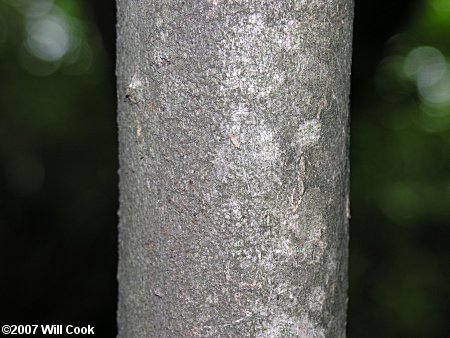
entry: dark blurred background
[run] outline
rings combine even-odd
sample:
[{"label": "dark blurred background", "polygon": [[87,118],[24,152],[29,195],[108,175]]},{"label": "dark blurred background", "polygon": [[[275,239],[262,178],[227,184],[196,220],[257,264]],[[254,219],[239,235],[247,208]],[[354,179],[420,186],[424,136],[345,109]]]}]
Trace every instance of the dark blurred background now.
[{"label": "dark blurred background", "polygon": [[[98,336],[115,337],[116,284],[117,158],[114,63],[115,1],[35,0],[0,0],[0,324],[65,324],[94,325]],[[450,0],[388,0],[370,1],[356,0],[352,86],[351,157],[351,239],[348,337],[415,337],[438,338],[449,337],[450,271],[449,262],[450,206]]]}]

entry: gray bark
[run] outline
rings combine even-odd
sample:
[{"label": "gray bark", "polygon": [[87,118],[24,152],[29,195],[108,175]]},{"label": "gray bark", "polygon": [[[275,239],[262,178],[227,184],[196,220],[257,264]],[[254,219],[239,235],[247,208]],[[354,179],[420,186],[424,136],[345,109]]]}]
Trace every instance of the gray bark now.
[{"label": "gray bark", "polygon": [[117,76],[120,163],[119,286],[118,322],[121,337],[344,337],[346,324],[348,216],[348,107],[353,11],[353,0],[141,0],[117,0],[118,9]]}]

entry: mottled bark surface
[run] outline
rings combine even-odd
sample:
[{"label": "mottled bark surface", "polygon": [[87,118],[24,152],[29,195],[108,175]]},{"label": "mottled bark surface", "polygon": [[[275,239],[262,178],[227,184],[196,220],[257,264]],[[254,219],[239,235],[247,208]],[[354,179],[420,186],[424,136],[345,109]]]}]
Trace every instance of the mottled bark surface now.
[{"label": "mottled bark surface", "polygon": [[353,4],[351,0],[185,0],[118,0],[118,117],[120,150],[119,301],[118,315],[119,337],[345,337],[348,228],[348,106]]}]

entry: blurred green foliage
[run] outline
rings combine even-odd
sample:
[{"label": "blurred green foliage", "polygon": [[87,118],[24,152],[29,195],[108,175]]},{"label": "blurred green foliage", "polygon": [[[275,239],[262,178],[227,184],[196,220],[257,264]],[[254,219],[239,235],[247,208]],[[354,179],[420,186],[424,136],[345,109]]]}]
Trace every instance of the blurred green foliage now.
[{"label": "blurred green foliage", "polygon": [[450,296],[449,279],[450,195],[450,2],[446,0],[427,0],[418,2],[405,13],[409,22],[385,42],[381,59],[372,77],[363,84],[365,91],[352,110],[351,173],[352,201],[350,275],[349,337],[447,337],[450,330],[448,321]]},{"label": "blurred green foliage", "polygon": [[67,0],[0,0],[0,251],[0,265],[3,277],[0,281],[0,317],[3,321],[17,324],[44,323],[52,324],[70,322],[103,326],[106,336],[113,336],[115,331],[116,286],[115,282],[117,185],[116,172],[117,163],[114,82],[111,58],[106,54],[101,37],[82,2]]},{"label": "blurred green foliage", "polygon": [[[7,273],[0,281],[0,316],[5,323],[75,323],[96,325],[102,336],[115,336],[116,270],[117,155],[113,66],[114,54],[104,46],[108,30],[98,31],[106,25],[114,27],[113,19],[105,23],[109,15],[94,15],[94,7],[112,12],[111,6],[88,1],[62,0],[0,0],[0,257],[0,270]],[[450,294],[449,290],[450,158],[450,0],[432,0],[384,2],[356,2],[355,41],[352,105],[351,174],[352,201],[348,337],[446,337],[450,331],[448,322]],[[379,40],[385,46],[379,51]]]}]

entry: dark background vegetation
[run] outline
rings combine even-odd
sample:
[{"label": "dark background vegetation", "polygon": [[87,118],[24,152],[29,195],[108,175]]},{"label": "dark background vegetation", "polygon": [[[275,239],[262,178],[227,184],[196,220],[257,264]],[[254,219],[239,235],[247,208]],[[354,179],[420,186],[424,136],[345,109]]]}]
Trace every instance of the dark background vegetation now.
[{"label": "dark background vegetation", "polygon": [[[115,337],[116,284],[117,162],[114,62],[115,1],[35,0],[0,0],[0,324],[65,324],[94,325],[98,336]],[[370,1],[356,0],[352,89],[351,158],[351,202],[352,208],[348,337],[437,337],[446,337],[450,331],[449,317],[450,152],[450,0],[388,0]]]}]

